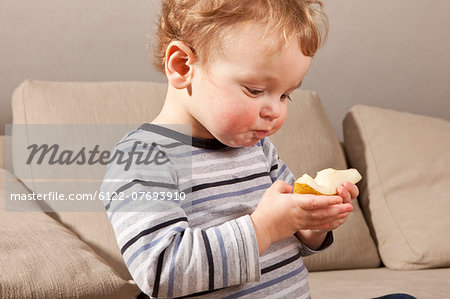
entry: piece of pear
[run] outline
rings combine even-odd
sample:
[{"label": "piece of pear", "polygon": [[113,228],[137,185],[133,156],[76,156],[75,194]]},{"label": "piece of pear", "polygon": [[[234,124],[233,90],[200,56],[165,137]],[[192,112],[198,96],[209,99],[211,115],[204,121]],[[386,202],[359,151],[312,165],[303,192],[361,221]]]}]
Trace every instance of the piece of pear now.
[{"label": "piece of pear", "polygon": [[362,177],[358,171],[353,168],[345,170],[337,170],[330,168],[318,171],[314,179],[306,173],[294,183],[294,189],[293,193],[307,194],[326,195],[335,195],[338,187],[347,181],[351,183],[355,184],[360,181]]}]

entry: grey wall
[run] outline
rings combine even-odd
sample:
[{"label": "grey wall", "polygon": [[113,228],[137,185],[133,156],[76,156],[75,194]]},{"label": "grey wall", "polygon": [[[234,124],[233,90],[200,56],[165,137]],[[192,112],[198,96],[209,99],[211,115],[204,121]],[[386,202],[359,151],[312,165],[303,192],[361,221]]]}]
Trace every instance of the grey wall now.
[{"label": "grey wall", "polygon": [[325,1],[330,21],[330,30],[328,42],[316,57],[303,88],[317,90],[340,139],[342,139],[341,122],[347,111],[354,104],[365,104],[434,116],[450,120],[450,0],[379,0],[373,1],[349,0]]},{"label": "grey wall", "polygon": [[[327,44],[316,56],[302,88],[316,90],[320,96],[338,136],[342,140],[341,122],[347,110],[353,105],[359,103],[418,113],[450,119],[450,1],[446,0],[324,0],[331,26]],[[14,88],[27,78],[39,80],[68,81],[100,81],[121,80],[164,81],[164,77],[152,69],[146,53],[146,34],[151,31],[159,5],[157,0],[63,0],[0,0],[0,134],[3,133],[4,124],[11,122],[10,98]]]}]

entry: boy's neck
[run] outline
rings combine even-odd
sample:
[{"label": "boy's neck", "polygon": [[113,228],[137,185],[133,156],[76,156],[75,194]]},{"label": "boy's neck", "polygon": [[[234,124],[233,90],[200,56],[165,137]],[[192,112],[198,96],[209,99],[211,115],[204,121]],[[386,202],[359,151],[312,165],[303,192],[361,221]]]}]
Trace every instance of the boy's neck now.
[{"label": "boy's neck", "polygon": [[179,125],[187,125],[186,127],[182,126],[177,126],[177,130],[184,134],[199,138],[208,139],[215,139],[209,132],[203,133],[201,132],[205,132],[205,128],[191,115],[187,111],[185,107],[185,102],[190,99],[185,99],[186,95],[187,97],[186,90],[178,90],[173,87],[169,84],[167,93],[163,108],[156,118],[150,123],[160,125],[168,125],[172,124]]}]

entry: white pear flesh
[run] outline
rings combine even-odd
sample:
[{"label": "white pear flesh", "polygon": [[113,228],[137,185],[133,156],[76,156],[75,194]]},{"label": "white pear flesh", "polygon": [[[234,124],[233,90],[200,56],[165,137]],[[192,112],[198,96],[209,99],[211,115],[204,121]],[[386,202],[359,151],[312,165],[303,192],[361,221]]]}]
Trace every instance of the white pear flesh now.
[{"label": "white pear flesh", "polygon": [[358,171],[354,168],[343,170],[337,170],[330,168],[318,171],[314,179],[306,173],[295,182],[297,184],[305,184],[315,190],[319,193],[326,195],[332,195],[336,194],[337,188],[346,182],[349,182],[355,184],[360,181],[362,177]]}]

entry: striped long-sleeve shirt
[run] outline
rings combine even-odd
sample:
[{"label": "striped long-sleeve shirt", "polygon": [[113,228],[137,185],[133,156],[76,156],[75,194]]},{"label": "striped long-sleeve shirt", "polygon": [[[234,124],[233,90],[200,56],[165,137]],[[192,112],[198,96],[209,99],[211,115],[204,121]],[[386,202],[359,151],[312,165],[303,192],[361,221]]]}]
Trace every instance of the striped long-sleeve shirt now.
[{"label": "striped long-sleeve shirt", "polygon": [[[274,297],[309,298],[307,272],[301,257],[316,252],[303,244],[294,236],[275,243],[260,257],[253,225],[249,215],[253,212],[266,189],[279,178],[292,185],[295,179],[284,163],[279,159],[275,148],[268,138],[261,139],[255,146],[237,148],[227,147],[218,141],[194,138],[169,128],[151,124],[144,124],[128,134],[115,146],[113,153],[117,159],[108,165],[102,188],[104,194],[110,193],[111,199],[104,201],[107,214],[110,220],[125,262],[135,282],[143,292],[152,297],[177,297],[191,295],[202,298]],[[327,248],[333,241],[333,234],[329,233],[320,250]]]}]

